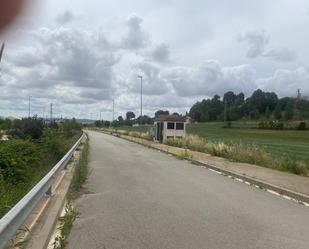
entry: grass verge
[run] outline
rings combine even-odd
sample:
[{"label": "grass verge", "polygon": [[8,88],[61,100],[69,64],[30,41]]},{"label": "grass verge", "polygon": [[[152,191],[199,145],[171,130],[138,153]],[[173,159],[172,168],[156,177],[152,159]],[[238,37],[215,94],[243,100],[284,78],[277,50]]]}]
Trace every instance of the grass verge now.
[{"label": "grass verge", "polygon": [[260,147],[253,144],[236,143],[232,143],[228,144],[221,142],[214,142],[208,141],[195,135],[189,135],[183,139],[170,139],[165,143],[168,145],[187,149],[191,149],[191,150],[210,154],[214,156],[222,157],[228,159],[232,161],[253,164],[274,169],[288,172],[299,175],[307,176],[309,167],[304,162],[298,161],[290,156],[282,157],[275,157],[265,151],[265,149]]},{"label": "grass verge", "polygon": [[72,187],[74,191],[78,191],[82,186],[86,180],[87,178],[88,173],[88,169],[89,149],[89,138],[87,134],[86,140],[83,146],[82,153],[81,151],[80,157],[75,166],[72,182]]},{"label": "grass verge", "polygon": [[70,232],[77,215],[76,211],[74,207],[71,202],[74,196],[79,192],[86,180],[88,175],[88,171],[89,149],[89,138],[86,133],[86,140],[82,148],[79,159],[76,163],[72,180],[70,193],[69,196],[69,200],[65,208],[65,215],[60,218],[60,226],[58,227],[59,235],[55,238],[54,245],[53,249],[61,249],[65,248]]},{"label": "grass verge", "polygon": [[66,205],[65,210],[65,214],[64,216],[60,218],[60,225],[58,229],[59,229],[60,233],[55,239],[53,246],[54,249],[61,249],[65,248],[67,239],[68,239],[70,232],[77,215],[75,210],[71,203],[69,201]]}]

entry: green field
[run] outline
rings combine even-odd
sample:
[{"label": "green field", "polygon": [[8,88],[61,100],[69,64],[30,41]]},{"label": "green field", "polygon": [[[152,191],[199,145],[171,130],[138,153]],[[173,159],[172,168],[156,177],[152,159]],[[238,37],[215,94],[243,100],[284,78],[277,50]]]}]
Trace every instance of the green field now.
[{"label": "green field", "polygon": [[299,160],[306,162],[309,162],[309,131],[283,130],[266,130],[242,128],[222,128],[223,124],[221,123],[201,123],[197,124],[191,124],[187,126],[187,130],[188,134],[194,134],[204,138],[205,139],[213,142],[236,143],[248,143],[257,145],[265,148],[267,152],[276,156],[295,156]]},{"label": "green field", "polygon": [[[215,142],[234,143],[246,143],[253,144],[265,148],[267,152],[277,157],[284,157],[288,155],[290,157],[296,157],[296,159],[309,163],[309,131],[285,130],[267,130],[247,128],[222,128],[223,123],[199,123],[197,124],[191,124],[187,125],[187,133],[197,135],[209,141]],[[121,127],[120,130],[143,132],[149,131],[152,126],[142,126],[138,127]],[[247,124],[242,125],[247,127],[250,125],[246,123]]]}]

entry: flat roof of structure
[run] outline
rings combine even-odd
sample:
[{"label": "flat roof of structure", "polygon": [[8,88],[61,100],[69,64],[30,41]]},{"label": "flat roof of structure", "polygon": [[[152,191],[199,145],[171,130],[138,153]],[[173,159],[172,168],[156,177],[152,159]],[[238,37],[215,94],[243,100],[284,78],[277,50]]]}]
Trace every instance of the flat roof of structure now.
[{"label": "flat roof of structure", "polygon": [[159,116],[155,118],[155,122],[163,122],[167,121],[174,122],[186,122],[186,118],[185,116],[171,115],[159,115]]}]

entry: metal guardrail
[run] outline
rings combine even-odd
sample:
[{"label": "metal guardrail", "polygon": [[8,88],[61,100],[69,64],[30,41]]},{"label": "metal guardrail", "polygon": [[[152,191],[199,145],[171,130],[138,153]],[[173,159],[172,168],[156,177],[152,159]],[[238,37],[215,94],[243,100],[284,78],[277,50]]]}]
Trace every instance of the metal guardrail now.
[{"label": "metal guardrail", "polygon": [[24,223],[33,210],[38,203],[44,196],[52,194],[51,190],[55,179],[66,166],[75,151],[79,146],[85,135],[84,133],[81,137],[67,153],[52,169],[37,185],[32,188],[30,192],[26,195],[0,220],[0,249],[3,249],[11,238],[13,237],[18,230]]}]

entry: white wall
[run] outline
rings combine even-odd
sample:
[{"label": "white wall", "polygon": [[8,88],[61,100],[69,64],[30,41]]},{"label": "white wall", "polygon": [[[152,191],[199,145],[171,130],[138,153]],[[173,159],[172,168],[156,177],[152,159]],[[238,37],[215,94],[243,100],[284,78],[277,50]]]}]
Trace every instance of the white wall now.
[{"label": "white wall", "polygon": [[[186,134],[186,125],[184,122],[184,130],[176,130],[176,123],[179,123],[177,122],[164,122],[163,139],[165,141],[166,141],[168,137],[174,137],[172,138],[182,137],[184,138]],[[167,123],[174,123],[174,129],[167,129]]]}]

